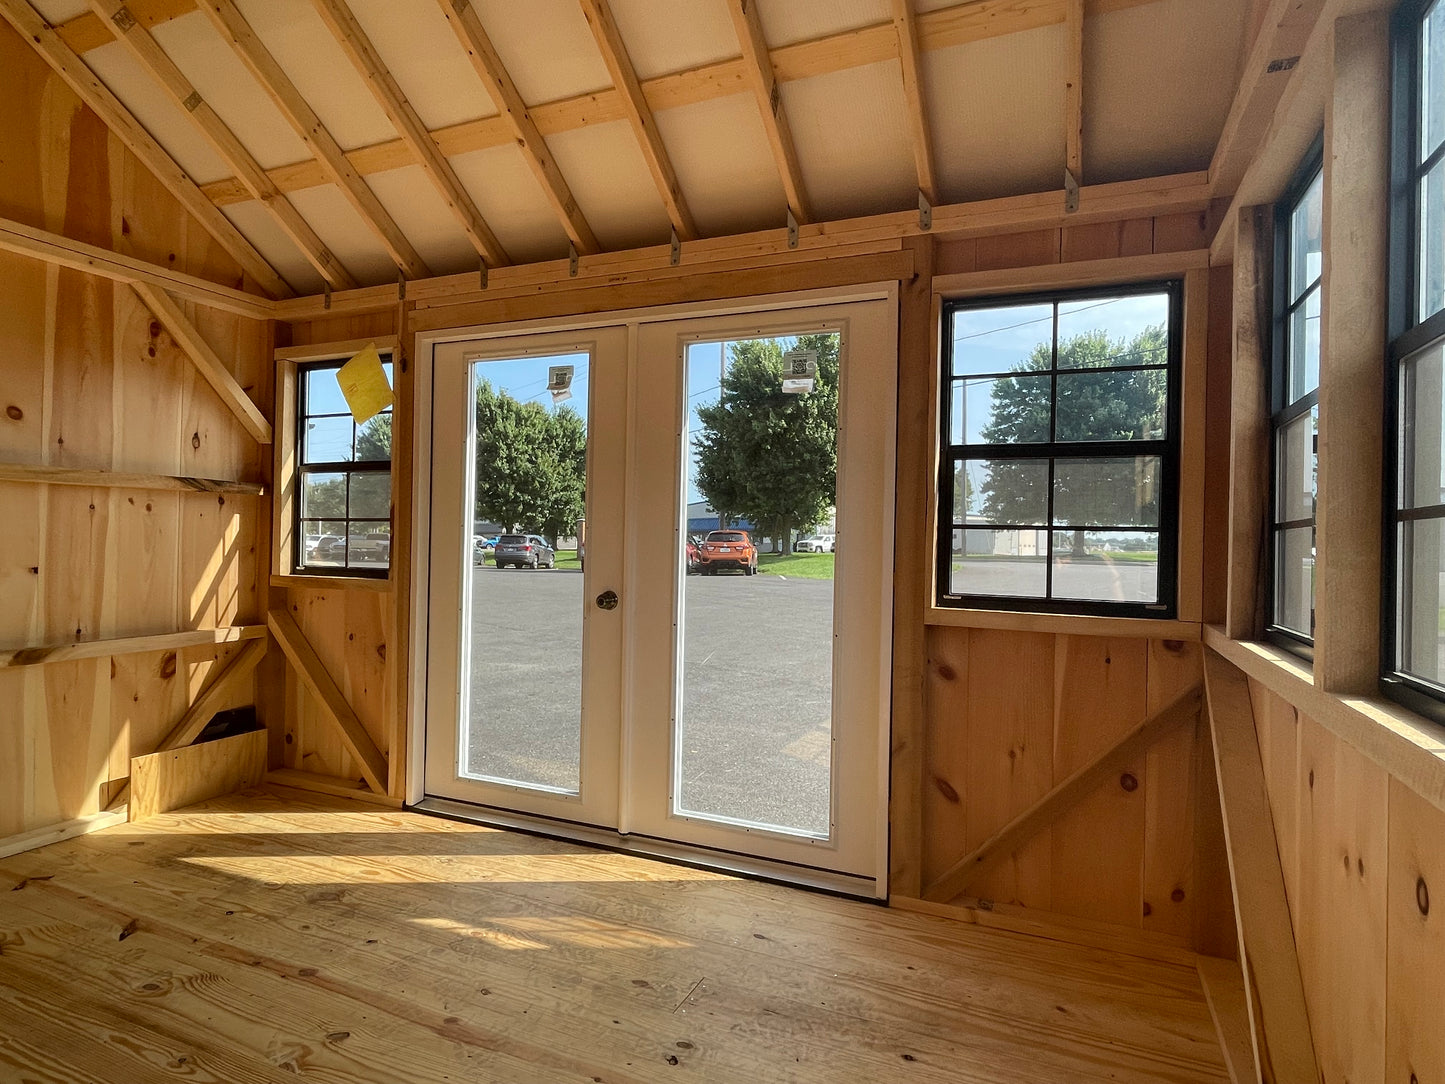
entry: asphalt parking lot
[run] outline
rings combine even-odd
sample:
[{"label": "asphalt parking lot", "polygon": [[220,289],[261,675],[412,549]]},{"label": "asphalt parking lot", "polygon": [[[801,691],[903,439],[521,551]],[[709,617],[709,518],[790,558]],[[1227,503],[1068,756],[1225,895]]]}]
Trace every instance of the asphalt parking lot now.
[{"label": "asphalt parking lot", "polygon": [[[832,581],[761,576],[686,577],[681,802],[688,812],[738,818],[820,834],[828,830],[831,739]],[[476,774],[574,790],[578,774],[583,576],[575,570],[497,570],[488,563],[473,576],[473,663],[470,696],[469,768]]]}]

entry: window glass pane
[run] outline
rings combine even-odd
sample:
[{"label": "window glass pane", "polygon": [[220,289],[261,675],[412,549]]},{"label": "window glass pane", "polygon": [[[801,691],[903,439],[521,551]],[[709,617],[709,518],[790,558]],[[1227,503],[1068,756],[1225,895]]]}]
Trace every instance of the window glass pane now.
[{"label": "window glass pane", "polygon": [[1135,365],[1166,365],[1168,361],[1168,294],[1145,295],[1085,300],[1059,303],[1059,368],[1072,368]]},{"label": "window glass pane", "polygon": [[1052,367],[1053,308],[1050,303],[955,311],[953,315],[953,375],[1014,372],[1025,369],[1047,369]]},{"label": "window glass pane", "polygon": [[1420,287],[1418,320],[1422,321],[1445,307],[1445,159],[1441,159],[1420,182],[1420,212],[1419,265]]},{"label": "window glass pane", "polygon": [[389,564],[390,552],[390,524],[385,521],[360,521],[352,520],[349,525],[346,547],[347,567],[372,569],[383,568]]},{"label": "window glass pane", "polygon": [[1158,534],[1153,532],[1101,532],[1078,529],[1053,532],[1053,594],[1055,598],[1151,604],[1158,601]]},{"label": "window glass pane", "polygon": [[352,441],[354,425],[351,416],[341,417],[308,418],[305,423],[303,455],[303,463],[328,463],[350,461],[352,457]]},{"label": "window glass pane", "polygon": [[345,518],[347,497],[346,475],[342,473],[303,473],[301,477],[301,516],[306,519]]},{"label": "window glass pane", "polygon": [[1318,407],[1289,423],[1279,432],[1277,456],[1277,521],[1293,521],[1311,519],[1314,515],[1317,486],[1317,461],[1316,448]]},{"label": "window glass pane", "polygon": [[1137,440],[1156,440],[1165,437],[1167,388],[1167,372],[1163,370],[1061,374],[1058,379],[1055,437],[1056,441]]},{"label": "window glass pane", "polygon": [[389,411],[372,418],[357,428],[355,442],[355,458],[359,461],[386,461],[391,459],[392,451],[392,415]]},{"label": "window glass pane", "polygon": [[1445,431],[1445,398],[1442,394],[1442,347],[1436,346],[1410,358],[1402,366],[1402,381],[1400,492],[1401,508],[1428,507],[1445,502],[1445,458],[1442,454],[1442,435]]},{"label": "window glass pane", "polygon": [[1047,515],[1049,460],[1007,459],[1003,460],[969,460],[956,464],[954,478],[954,505],[956,521],[969,524],[1045,524]]},{"label": "window glass pane", "polygon": [[1315,178],[1291,214],[1290,231],[1290,284],[1288,300],[1293,304],[1322,273],[1322,171]]},{"label": "window glass pane", "polygon": [[306,388],[304,408],[307,415],[348,413],[349,409],[341,392],[337,379],[338,368],[305,369]]},{"label": "window glass pane", "polygon": [[389,472],[383,471],[354,472],[350,477],[349,515],[354,518],[390,519],[391,479]]},{"label": "window glass pane", "polygon": [[1058,460],[1055,466],[1053,525],[1060,526],[1158,527],[1162,460],[1156,456]]},{"label": "window glass pane", "polygon": [[1291,315],[1289,329],[1289,403],[1295,402],[1319,386],[1319,371],[1321,312],[1321,289],[1317,286],[1309,294],[1307,299]]},{"label": "window glass pane", "polygon": [[1442,582],[1445,578],[1445,524],[1440,518],[1401,523],[1400,567],[1399,664],[1405,672],[1439,683],[1445,676],[1445,612],[1442,608]]},{"label": "window glass pane", "polygon": [[965,416],[964,407],[964,393],[965,383],[961,381],[953,381],[951,387],[949,442],[955,445],[963,443],[964,423]]},{"label": "window glass pane", "polygon": [[1277,531],[1275,546],[1275,605],[1274,624],[1308,637],[1313,637],[1314,580],[1314,531],[1311,526]]},{"label": "window glass pane", "polygon": [[302,543],[303,549],[299,563],[306,567],[342,567],[345,563],[347,526],[343,520],[325,520],[321,521],[302,521]]},{"label": "window glass pane", "polygon": [[1423,21],[1422,28],[1421,73],[1421,144],[1417,161],[1424,162],[1445,140],[1445,5],[1435,2]]},{"label": "window glass pane", "polygon": [[1047,532],[1040,530],[985,529],[954,530],[951,560],[950,591],[956,595],[1010,596],[1045,598],[1047,587]]},{"label": "window glass pane", "polygon": [[964,443],[993,443],[1012,444],[1045,442],[1049,440],[1049,421],[1051,377],[1028,376],[970,380],[965,383],[962,430]]}]

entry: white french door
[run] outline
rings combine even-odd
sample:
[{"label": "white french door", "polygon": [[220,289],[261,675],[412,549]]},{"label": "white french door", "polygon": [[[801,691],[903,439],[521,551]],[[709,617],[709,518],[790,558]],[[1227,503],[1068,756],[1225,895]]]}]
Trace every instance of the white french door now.
[{"label": "white french door", "polygon": [[[425,789],[428,795],[602,830],[640,849],[710,853],[720,864],[827,872],[864,893],[882,892],[886,881],[886,782],[890,656],[896,304],[882,298],[685,319],[633,316],[619,326],[435,344],[433,351],[433,419]],[[544,371],[560,365],[586,375],[586,568],[502,570],[472,552],[478,521],[497,501],[487,428],[498,423],[487,406],[500,387],[522,401]],[[787,524],[754,509],[713,511],[703,494],[723,491],[705,476],[704,439],[752,489],[793,486],[811,521]],[[762,551],[758,574],[689,575],[689,540],[713,530],[747,535]],[[779,396],[766,382],[783,353],[814,357],[817,374],[796,394]],[[788,527],[836,539],[836,552],[791,557],[767,552]],[[777,434],[747,446],[746,419],[770,417]],[[503,523],[516,534],[534,533],[535,524]]]}]

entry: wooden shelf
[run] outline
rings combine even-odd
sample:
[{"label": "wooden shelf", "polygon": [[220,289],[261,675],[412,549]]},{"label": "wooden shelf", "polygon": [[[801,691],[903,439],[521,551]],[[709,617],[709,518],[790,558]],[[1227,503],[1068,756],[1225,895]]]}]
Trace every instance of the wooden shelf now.
[{"label": "wooden shelf", "polygon": [[226,480],[35,465],[0,464],[0,482],[12,482],[67,485],[93,487],[128,488],[163,491],[200,492],[237,495],[260,496],[267,492],[262,482]]},{"label": "wooden shelf", "polygon": [[76,643],[6,649],[0,650],[0,669],[36,665],[81,659],[214,645],[264,638],[268,633],[265,625],[247,625],[99,640]]}]

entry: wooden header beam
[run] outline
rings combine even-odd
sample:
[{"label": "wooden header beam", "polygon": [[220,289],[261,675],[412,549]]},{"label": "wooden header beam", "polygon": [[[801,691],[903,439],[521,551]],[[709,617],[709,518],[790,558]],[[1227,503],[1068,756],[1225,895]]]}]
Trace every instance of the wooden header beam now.
[{"label": "wooden header beam", "polygon": [[511,131],[516,145],[532,171],[576,251],[582,255],[600,252],[600,246],[537,126],[470,0],[437,0],[450,26]]},{"label": "wooden header beam", "polygon": [[109,19],[120,31],[120,39],[140,63],[160,84],[169,97],[186,112],[220,157],[235,171],[254,199],[259,200],[328,285],[337,289],[353,288],[358,284],[294,206],[281,194],[262,167],[145,28],[138,23],[121,0],[90,0],[92,10],[98,15]]},{"label": "wooden header beam", "polygon": [[781,100],[781,90],[761,26],[755,0],[728,0],[728,8],[743,56],[745,78],[755,98],[766,135],[777,165],[790,212],[798,224],[812,222],[803,184],[801,169],[791,131]]}]

